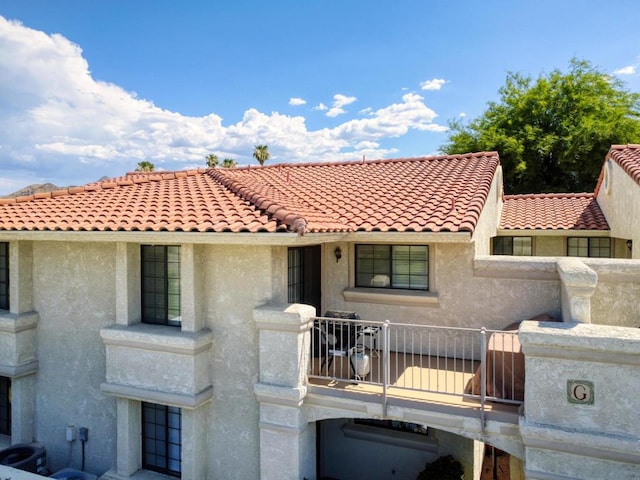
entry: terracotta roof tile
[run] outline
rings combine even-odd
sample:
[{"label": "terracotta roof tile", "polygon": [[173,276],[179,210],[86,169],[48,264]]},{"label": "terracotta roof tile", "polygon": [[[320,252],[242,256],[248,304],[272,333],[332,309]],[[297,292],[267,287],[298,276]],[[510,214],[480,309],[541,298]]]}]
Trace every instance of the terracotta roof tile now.
[{"label": "terracotta roof tile", "polygon": [[[640,186],[640,145],[636,144],[629,144],[627,145],[612,145],[606,157],[606,161],[610,159],[614,161]],[[595,191],[596,197],[604,178],[604,170],[606,162],[601,171]]]},{"label": "terracotta roof tile", "polygon": [[473,232],[487,197],[499,161],[496,152],[463,155],[357,162],[312,164],[293,164],[231,169],[202,169],[176,172],[146,173],[133,172],[117,178],[33,196],[0,200],[0,230],[124,231],[272,232],[285,231],[309,232],[390,231]]},{"label": "terracotta roof tile", "polygon": [[500,229],[511,230],[609,230],[608,224],[593,194],[581,193],[579,194],[546,194],[508,195],[504,197],[504,203],[500,225]]}]

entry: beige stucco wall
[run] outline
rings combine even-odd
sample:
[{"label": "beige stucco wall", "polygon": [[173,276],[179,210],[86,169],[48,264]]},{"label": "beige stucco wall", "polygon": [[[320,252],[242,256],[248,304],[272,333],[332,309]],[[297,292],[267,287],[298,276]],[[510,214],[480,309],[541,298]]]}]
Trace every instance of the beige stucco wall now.
[{"label": "beige stucco wall", "polygon": [[601,185],[597,198],[599,205],[606,217],[611,229],[611,236],[623,239],[632,239],[633,245],[632,258],[640,258],[640,212],[640,187],[616,162],[608,160],[603,167],[605,171],[605,180]]},{"label": "beige stucco wall", "polygon": [[[105,380],[105,346],[100,336],[101,329],[114,324],[116,315],[116,245],[112,243],[84,242],[37,242],[33,243],[33,301],[35,311],[41,312],[36,338],[39,367],[36,384],[36,409],[35,440],[43,443],[48,449],[51,468],[55,470],[66,466],[69,452],[65,437],[65,426],[88,427],[89,439],[86,445],[86,469],[100,474],[115,465],[116,439],[116,399],[101,392],[100,386]],[[280,278],[276,283],[272,277],[272,247],[198,245],[194,250],[195,284],[200,286],[196,305],[202,326],[213,331],[213,342],[209,372],[214,390],[213,401],[206,405],[209,427],[201,441],[208,442],[207,469],[212,478],[242,479],[259,477],[259,408],[252,388],[258,379],[258,350],[257,333],[251,310],[271,299],[272,290],[283,292]],[[80,444],[76,441],[71,448],[71,466],[80,467]],[[144,372],[147,355],[138,357],[140,370]],[[287,249],[275,248],[282,253]]]},{"label": "beige stucco wall", "polygon": [[211,404],[209,438],[210,445],[209,470],[211,478],[243,479],[259,478],[259,456],[255,453],[260,451],[259,436],[259,408],[253,389],[258,380],[258,333],[252,318],[252,310],[258,305],[268,302],[271,296],[272,278],[270,274],[272,262],[271,247],[213,246],[201,246],[196,264],[203,269],[205,293],[204,309],[207,325],[213,332],[212,361],[211,370],[214,398]]},{"label": "beige stucco wall", "polygon": [[[115,448],[115,400],[102,394],[99,387],[105,376],[105,353],[99,332],[101,328],[114,322],[115,290],[115,245],[102,243],[33,242],[33,306],[40,313],[37,331],[37,355],[39,362],[39,370],[36,376],[36,398],[35,439],[46,446],[52,471],[66,467],[70,449],[65,441],[65,426],[70,425],[89,428],[89,440],[86,444],[86,468],[90,471],[102,472],[113,464]],[[79,467],[81,460],[81,444],[77,441],[71,447],[71,466]]]},{"label": "beige stucco wall", "polygon": [[534,255],[539,256],[562,256],[566,254],[566,237],[554,236],[533,236],[533,243]]},{"label": "beige stucco wall", "polygon": [[[339,309],[357,311],[363,319],[379,321],[388,320],[400,322],[450,326],[501,328],[515,321],[525,319],[546,312],[560,312],[559,280],[549,280],[490,278],[477,276],[473,269],[474,244],[430,244],[430,258],[433,263],[431,270],[430,286],[438,304],[423,306],[407,306],[378,303],[345,302],[343,291],[352,285],[350,270],[353,266],[353,245],[341,244],[344,257],[338,262],[330,262],[334,245],[328,245],[325,250],[326,278],[324,282],[323,309]],[[382,303],[390,297],[381,292],[378,299]]]},{"label": "beige stucco wall", "polygon": [[498,166],[492,182],[490,190],[485,204],[482,210],[477,224],[472,236],[472,239],[475,245],[475,249],[476,255],[486,255],[490,254],[491,243],[490,239],[495,235],[500,219],[503,205],[502,194],[502,167]]}]

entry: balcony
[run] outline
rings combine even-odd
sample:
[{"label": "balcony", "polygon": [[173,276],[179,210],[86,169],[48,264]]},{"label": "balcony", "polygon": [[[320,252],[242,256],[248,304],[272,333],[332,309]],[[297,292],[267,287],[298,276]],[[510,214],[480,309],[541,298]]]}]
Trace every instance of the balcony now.
[{"label": "balcony", "polygon": [[456,410],[467,409],[466,414],[483,417],[487,414],[506,413],[517,422],[515,414],[524,399],[524,356],[521,351],[517,330],[496,331],[492,330],[415,325],[410,324],[316,317],[312,323],[311,360],[308,373],[310,391],[321,394],[365,399],[382,402],[384,412],[390,400],[394,405],[427,403]]}]

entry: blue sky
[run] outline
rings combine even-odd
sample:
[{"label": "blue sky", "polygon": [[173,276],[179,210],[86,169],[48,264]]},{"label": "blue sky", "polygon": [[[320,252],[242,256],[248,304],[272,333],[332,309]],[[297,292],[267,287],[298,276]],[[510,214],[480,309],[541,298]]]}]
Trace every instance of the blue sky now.
[{"label": "blue sky", "polygon": [[139,161],[148,160],[164,171],[202,166],[208,152],[235,159],[240,165],[255,163],[251,156],[254,144],[268,144],[273,158],[268,163],[410,157],[434,154],[447,138],[446,125],[451,119],[476,117],[495,99],[509,71],[536,76],[557,68],[565,70],[572,57],[588,60],[604,71],[622,79],[631,91],[640,91],[640,29],[636,28],[640,7],[636,0],[492,1],[405,0],[239,1],[109,0],[0,0],[0,196],[32,183],[81,184],[133,170]]}]

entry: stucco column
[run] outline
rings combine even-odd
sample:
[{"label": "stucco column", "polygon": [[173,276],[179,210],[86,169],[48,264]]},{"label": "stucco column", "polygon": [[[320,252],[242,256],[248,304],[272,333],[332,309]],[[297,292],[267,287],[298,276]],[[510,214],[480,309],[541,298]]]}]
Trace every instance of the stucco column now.
[{"label": "stucco column", "polygon": [[519,337],[525,357],[526,376],[524,414],[520,420],[520,430],[525,448],[525,472],[527,480],[638,478],[640,426],[637,420],[640,409],[640,397],[635,379],[640,365],[640,329],[575,323],[526,321],[521,324]]},{"label": "stucco column", "polygon": [[120,325],[128,325],[139,322],[141,309],[140,302],[140,245],[132,243],[118,242],[116,249],[116,273],[115,277],[116,285],[116,323]]},{"label": "stucco column", "polygon": [[122,398],[117,398],[117,455],[116,472],[117,478],[128,478],[141,468],[141,460],[142,456],[141,447],[141,406],[140,402]]},{"label": "stucco column", "polygon": [[0,311],[0,375],[11,378],[12,405],[11,443],[28,442],[34,441],[35,383],[35,374],[38,370],[36,334],[39,315],[33,311],[33,245],[31,241],[9,242],[9,290],[10,300],[9,311]]},{"label": "stucco column", "polygon": [[207,438],[207,434],[209,422],[208,408],[209,404],[207,403],[195,409],[182,409],[182,451],[189,453],[182,456],[182,465],[181,480],[202,480],[206,478],[207,467],[208,463],[207,453],[209,452]]},{"label": "stucco column", "polygon": [[302,478],[315,479],[315,424],[308,424],[301,410],[302,403],[306,393],[306,376],[309,362],[310,348],[310,330],[315,314],[315,308],[305,305],[294,304],[283,306],[265,306],[255,309],[253,316],[259,331],[260,370],[259,381],[253,388],[260,404],[260,480],[298,480]]},{"label": "stucco column", "polygon": [[590,268],[577,258],[562,258],[557,261],[557,270],[559,274],[561,282],[561,293],[562,313],[563,321],[568,322],[591,323],[591,316],[590,299],[594,292],[597,284],[598,277],[596,272]]}]

